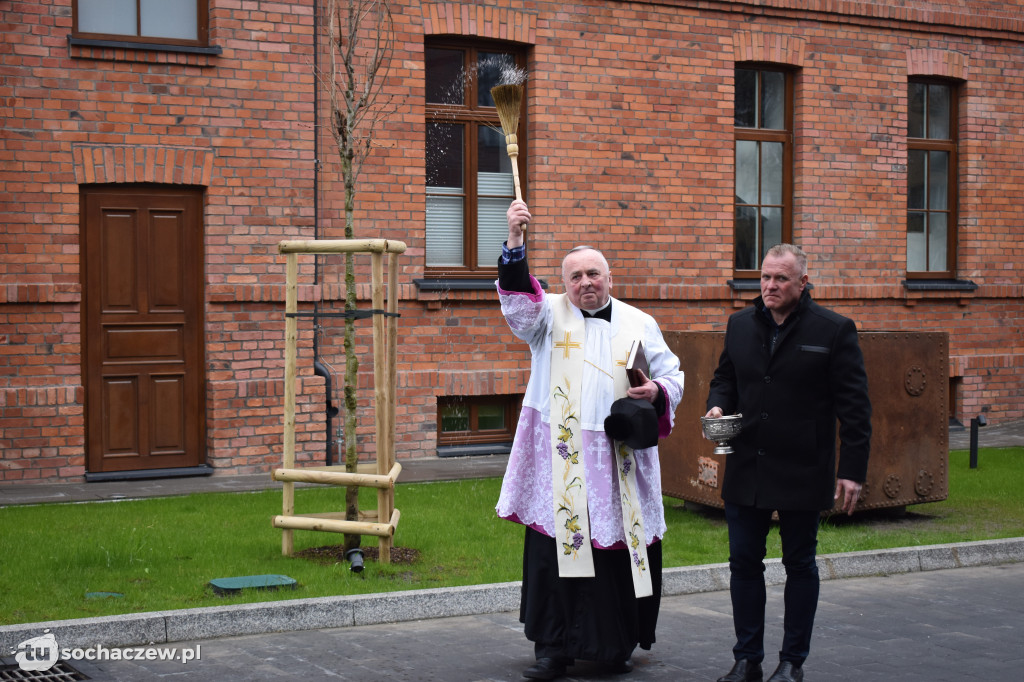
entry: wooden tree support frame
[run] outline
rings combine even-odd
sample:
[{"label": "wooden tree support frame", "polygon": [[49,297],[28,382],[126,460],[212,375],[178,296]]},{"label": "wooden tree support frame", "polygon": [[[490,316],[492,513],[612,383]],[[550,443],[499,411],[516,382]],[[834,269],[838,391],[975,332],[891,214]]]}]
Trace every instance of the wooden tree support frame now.
[{"label": "wooden tree support frame", "polygon": [[[286,255],[286,343],[285,366],[283,466],[273,471],[272,478],[283,485],[282,514],[273,518],[273,526],[282,529],[282,553],[287,557],[293,555],[293,530],[308,530],[378,536],[379,562],[390,563],[392,540],[401,513],[394,506],[394,484],[401,470],[394,453],[397,328],[397,256],[405,251],[406,245],[399,241],[377,239],[373,240],[327,240],[283,241],[278,244],[279,253]],[[376,437],[377,449],[376,474],[345,471],[345,466],[295,468],[295,417],[297,368],[298,310],[298,254],[343,254],[347,253],[370,253],[372,266],[373,347]],[[368,520],[346,520],[344,512],[294,514],[294,485],[297,481],[328,485],[371,487],[377,488],[378,504],[375,523]],[[384,277],[384,254],[387,254],[387,292],[385,309]]]}]

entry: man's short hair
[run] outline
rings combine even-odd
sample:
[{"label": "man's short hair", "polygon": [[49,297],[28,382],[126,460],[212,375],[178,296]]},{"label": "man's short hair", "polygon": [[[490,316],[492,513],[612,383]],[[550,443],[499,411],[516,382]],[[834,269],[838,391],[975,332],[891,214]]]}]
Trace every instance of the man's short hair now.
[{"label": "man's short hair", "polygon": [[562,265],[563,277],[564,275],[564,266],[565,260],[570,255],[574,253],[588,250],[593,251],[599,256],[602,261],[607,272],[610,273],[610,266],[607,259],[601,251],[593,246],[585,245],[579,245],[574,247],[567,252],[563,258]]},{"label": "man's short hair", "polygon": [[796,259],[800,276],[807,275],[807,255],[801,248],[792,244],[784,243],[780,243],[769,248],[764,257],[770,256],[778,258],[791,253]]}]

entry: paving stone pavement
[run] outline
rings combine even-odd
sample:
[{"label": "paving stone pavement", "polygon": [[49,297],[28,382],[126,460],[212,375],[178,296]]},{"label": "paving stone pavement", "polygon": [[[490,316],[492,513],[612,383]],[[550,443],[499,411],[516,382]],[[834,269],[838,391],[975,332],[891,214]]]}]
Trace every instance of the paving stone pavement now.
[{"label": "paving stone pavement", "polygon": [[[808,682],[896,680],[903,682],[1021,681],[1024,659],[1024,562],[823,582],[811,655],[804,667]],[[515,612],[423,620],[392,624],[279,633],[174,643],[165,647],[199,648],[199,659],[188,662],[71,661],[72,666],[94,680],[121,681],[176,679],[204,682],[283,680],[336,680],[463,681],[518,680],[532,661],[532,645],[525,639]],[[565,680],[602,680],[669,681],[714,680],[731,667],[732,625],[728,591],[718,591],[664,598],[657,640],[651,651],[636,651],[632,674],[610,675],[594,664],[581,662],[570,668]],[[774,668],[782,635],[782,586],[768,587],[765,676]]]}]

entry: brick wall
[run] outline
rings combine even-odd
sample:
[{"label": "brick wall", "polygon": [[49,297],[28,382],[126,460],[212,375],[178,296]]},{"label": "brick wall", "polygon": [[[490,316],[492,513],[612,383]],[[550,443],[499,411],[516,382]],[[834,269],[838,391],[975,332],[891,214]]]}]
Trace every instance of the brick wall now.
[{"label": "brick wall", "polygon": [[[1018,199],[1024,186],[1024,134],[1018,120],[1024,94],[1021,4],[976,0],[914,3],[785,0],[675,2],[656,3],[393,3],[397,45],[387,86],[395,104],[361,177],[356,236],[401,239],[409,248],[400,258],[397,450],[399,458],[435,456],[437,396],[518,393],[525,387],[527,349],[507,332],[492,291],[424,291],[411,282],[424,276],[423,40],[444,34],[529,44],[527,196],[535,216],[530,245],[534,272],[558,289],[558,267],[563,251],[580,242],[601,244],[612,261],[616,294],[656,314],[665,329],[721,330],[726,316],[752,297],[732,290],[732,74],[736,61],[765,61],[797,67],[793,239],[809,251],[815,298],[854,318],[865,330],[944,330],[950,334],[950,369],[961,419],[987,410],[991,422],[1024,418],[1022,269],[1024,262]],[[340,238],[345,224],[337,156],[328,132],[314,130],[314,58],[324,42],[314,36],[315,2],[251,3],[210,0],[211,40],[223,53],[211,55],[69,45],[71,0],[4,3],[2,24],[23,29],[7,32],[0,90],[4,121],[0,159],[0,481],[78,480],[86,472],[82,382],[79,186],[90,183],[170,183],[205,187],[206,461],[220,473],[264,473],[280,461],[284,351],[282,239]],[[979,285],[971,292],[910,292],[903,286],[905,257],[906,81],[910,75],[962,79],[958,275]],[[297,444],[300,460],[318,462],[324,449],[323,379],[311,373],[312,330],[302,330]],[[303,259],[300,300],[340,307],[344,292],[338,261],[324,258],[315,283],[312,259]],[[360,325],[362,405],[373,406],[368,325]],[[366,457],[374,456],[372,410],[366,409],[358,433]],[[325,328],[324,351],[336,353],[340,330],[333,323]],[[369,302],[368,266],[361,262],[358,295]]]}]

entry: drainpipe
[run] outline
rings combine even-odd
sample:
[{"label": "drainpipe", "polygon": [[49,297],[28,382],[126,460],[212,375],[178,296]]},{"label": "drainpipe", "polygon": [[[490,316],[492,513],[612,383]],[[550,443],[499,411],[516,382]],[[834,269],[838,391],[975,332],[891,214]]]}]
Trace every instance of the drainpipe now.
[{"label": "drainpipe", "polygon": [[331,447],[332,443],[330,435],[332,432],[332,419],[339,414],[339,408],[333,405],[331,398],[333,394],[332,387],[332,375],[328,368],[315,356],[313,365],[315,375],[324,377],[325,381],[326,406],[325,411],[326,428],[325,451],[325,463],[328,467],[332,464]]},{"label": "drainpipe", "polygon": [[[314,216],[314,239],[320,239],[319,193],[320,153],[319,95],[318,82],[319,72],[320,14],[316,6],[320,4],[320,0],[315,0],[314,5],[313,44],[313,119],[313,128],[314,138],[313,142],[314,164],[313,202]],[[315,258],[314,285],[319,282],[319,257],[318,254]]]}]

